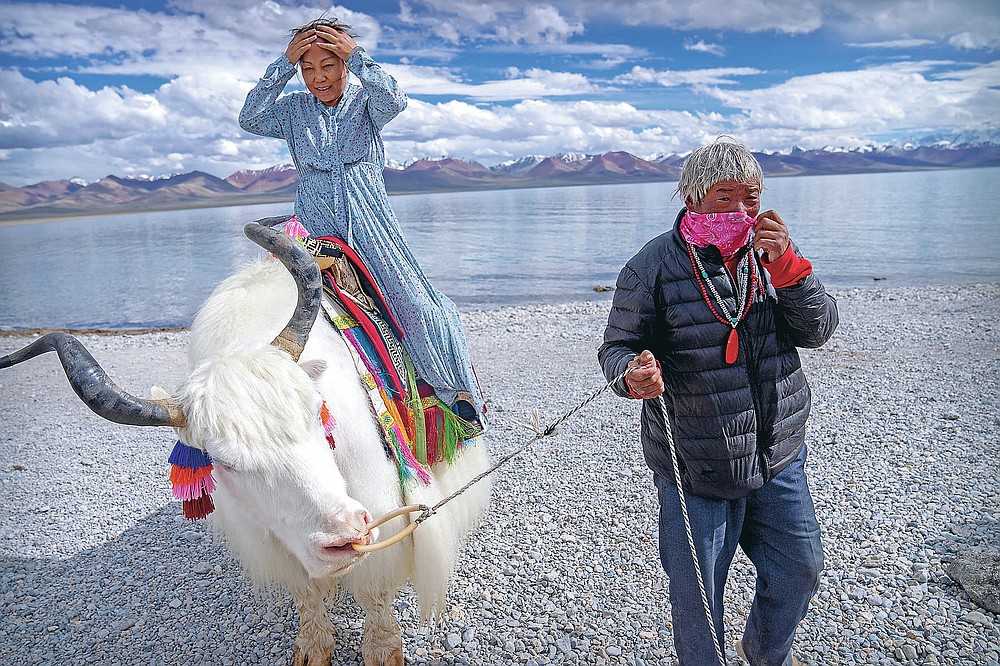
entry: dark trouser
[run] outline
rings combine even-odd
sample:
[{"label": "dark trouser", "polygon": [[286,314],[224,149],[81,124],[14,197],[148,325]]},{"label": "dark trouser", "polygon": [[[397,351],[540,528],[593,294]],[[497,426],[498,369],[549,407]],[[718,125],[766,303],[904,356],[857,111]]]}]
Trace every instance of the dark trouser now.
[{"label": "dark trouser", "polygon": [[[755,566],[757,574],[755,594],[742,639],[745,653],[753,666],[791,666],[791,648],[796,628],[806,613],[811,597],[817,592],[823,557],[819,528],[804,471],[805,446],[795,461],[761,488],[740,500],[711,500],[684,493],[706,591],[712,610],[718,641],[724,656],[723,595],[729,569],[738,544]],[[718,665],[693,565],[676,486],[654,473],[660,503],[659,540],[660,559],[667,574],[676,653],[682,666]]]}]

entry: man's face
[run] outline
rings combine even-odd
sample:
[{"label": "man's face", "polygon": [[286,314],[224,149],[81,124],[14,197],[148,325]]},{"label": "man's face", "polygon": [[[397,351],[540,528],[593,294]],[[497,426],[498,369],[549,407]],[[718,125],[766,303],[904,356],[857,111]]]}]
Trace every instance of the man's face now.
[{"label": "man's face", "polygon": [[690,211],[700,214],[726,212],[743,212],[752,217],[756,217],[760,209],[760,187],[758,183],[728,180],[718,182],[711,186],[706,194],[700,202],[688,202]]}]

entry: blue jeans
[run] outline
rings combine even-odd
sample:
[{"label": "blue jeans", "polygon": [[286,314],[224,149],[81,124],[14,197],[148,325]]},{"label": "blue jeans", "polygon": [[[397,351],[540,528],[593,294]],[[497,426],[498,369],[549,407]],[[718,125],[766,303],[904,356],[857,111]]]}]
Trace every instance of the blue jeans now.
[{"label": "blue jeans", "polygon": [[[805,446],[796,460],[761,488],[738,500],[711,500],[684,493],[706,592],[711,606],[719,644],[725,656],[723,594],[729,569],[738,544],[754,565],[757,573],[755,594],[741,642],[752,666],[791,666],[791,648],[796,628],[806,613],[811,597],[816,593],[824,560],[819,528],[804,472]],[[716,653],[695,574],[676,487],[657,474],[653,474],[660,502],[659,549],[661,562],[668,576],[675,647],[681,666],[717,666]]]}]

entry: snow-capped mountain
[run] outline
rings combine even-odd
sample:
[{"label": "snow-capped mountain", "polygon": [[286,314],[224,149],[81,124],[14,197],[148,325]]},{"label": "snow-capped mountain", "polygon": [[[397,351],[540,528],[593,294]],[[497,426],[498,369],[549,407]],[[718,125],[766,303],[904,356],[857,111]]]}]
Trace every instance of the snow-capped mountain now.
[{"label": "snow-capped mountain", "polygon": [[[108,176],[92,183],[77,178],[16,187],[0,183],[0,219],[116,212],[293,200],[299,177],[293,165],[284,164],[257,170],[240,170],[223,180],[202,172],[165,176]],[[654,181],[675,181],[688,154],[656,154],[641,158],[620,150],[599,154],[569,152],[547,157],[535,154],[505,161],[488,168],[477,162],[445,156],[426,157],[388,164],[384,173],[387,190],[391,193]],[[944,168],[1000,166],[1000,128],[986,127],[964,132],[888,142],[871,142],[852,147],[800,148],[755,153],[766,176],[878,172]]]}]

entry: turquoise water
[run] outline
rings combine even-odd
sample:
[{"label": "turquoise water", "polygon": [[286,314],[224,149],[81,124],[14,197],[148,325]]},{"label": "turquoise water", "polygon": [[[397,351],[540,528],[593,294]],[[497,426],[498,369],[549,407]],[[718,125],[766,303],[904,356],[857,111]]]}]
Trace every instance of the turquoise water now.
[{"label": "turquoise water", "polygon": [[[647,241],[670,227],[680,203],[671,197],[675,183],[634,184],[396,196],[391,199],[411,248],[434,283],[464,308],[610,298],[593,290],[597,285],[613,285],[621,265]],[[291,212],[289,203],[96,217],[0,227],[0,328],[143,328],[187,325],[214,285],[258,249],[242,235],[242,225],[257,218]],[[908,286],[1000,282],[1000,168],[875,174],[774,178],[767,180],[762,207],[775,209],[788,224],[792,237],[828,287]]]}]

